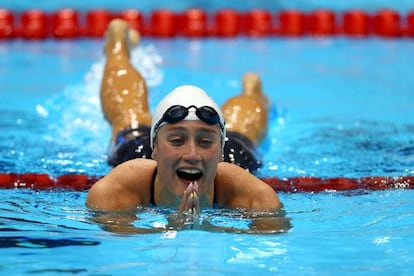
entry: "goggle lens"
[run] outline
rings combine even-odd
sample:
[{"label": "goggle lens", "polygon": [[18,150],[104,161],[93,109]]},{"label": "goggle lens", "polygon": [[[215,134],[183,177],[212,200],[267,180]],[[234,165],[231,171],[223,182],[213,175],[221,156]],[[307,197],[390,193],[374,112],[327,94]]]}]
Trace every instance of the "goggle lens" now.
[{"label": "goggle lens", "polygon": [[188,114],[190,108],[195,108],[197,117],[204,122],[211,125],[214,124],[219,124],[221,130],[224,130],[224,126],[220,119],[219,114],[212,108],[208,106],[202,106],[198,108],[193,105],[187,107],[180,105],[174,105],[169,108],[164,114],[160,120],[153,129],[157,130],[163,122],[172,123],[180,121],[184,119]]}]

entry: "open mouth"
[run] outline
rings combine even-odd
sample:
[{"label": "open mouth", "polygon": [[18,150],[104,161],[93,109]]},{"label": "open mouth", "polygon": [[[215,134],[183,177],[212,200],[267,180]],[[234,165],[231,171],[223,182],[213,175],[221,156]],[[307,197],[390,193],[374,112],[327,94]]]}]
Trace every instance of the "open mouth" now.
[{"label": "open mouth", "polygon": [[197,169],[177,169],[176,174],[177,172],[178,177],[186,181],[191,181],[191,182],[199,180],[202,177],[203,173],[201,170]]}]

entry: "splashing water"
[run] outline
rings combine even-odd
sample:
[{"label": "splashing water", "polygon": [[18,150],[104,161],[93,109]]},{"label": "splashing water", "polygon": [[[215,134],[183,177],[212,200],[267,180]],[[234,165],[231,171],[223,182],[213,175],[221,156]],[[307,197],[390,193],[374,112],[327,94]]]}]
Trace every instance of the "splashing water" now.
[{"label": "splashing water", "polygon": [[[49,157],[45,162],[55,170],[61,170],[66,167],[68,172],[89,172],[94,168],[98,169],[106,165],[106,152],[109,136],[110,138],[110,126],[106,122],[101,111],[99,94],[105,59],[101,59],[92,64],[88,72],[85,74],[83,83],[68,86],[63,92],[56,95],[49,100],[43,105],[37,105],[36,110],[39,115],[47,121],[47,126],[48,130],[43,134],[43,139],[50,144],[59,144],[54,149],[65,149],[54,153],[44,154]],[[163,77],[163,73],[159,67],[162,62],[162,58],[158,53],[154,46],[149,45],[135,48],[131,52],[131,63],[142,73],[146,80],[149,87],[159,85],[162,81]],[[77,160],[91,160],[84,162]],[[88,149],[79,151],[79,148]],[[85,158],[85,154],[90,156]]]}]

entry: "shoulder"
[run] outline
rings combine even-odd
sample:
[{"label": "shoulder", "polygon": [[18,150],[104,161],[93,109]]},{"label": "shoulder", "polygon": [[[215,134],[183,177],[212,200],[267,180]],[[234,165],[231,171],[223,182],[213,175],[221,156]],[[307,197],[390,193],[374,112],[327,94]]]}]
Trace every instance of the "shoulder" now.
[{"label": "shoulder", "polygon": [[152,178],[155,169],[157,165],[156,161],[151,159],[137,158],[122,163],[113,169],[110,174],[118,174],[124,178],[131,178],[136,180],[137,176],[139,178],[145,178],[149,177]]},{"label": "shoulder", "polygon": [[237,165],[226,162],[219,162],[217,169],[216,179],[215,179],[217,183],[222,183],[227,186],[246,186],[246,183],[258,183],[268,185],[262,181],[248,171],[244,169]]},{"label": "shoulder", "polygon": [[123,163],[114,168],[113,170],[94,184],[88,193],[87,201],[87,205],[95,209],[110,210],[130,209],[142,204],[148,204],[151,196],[151,188],[153,176],[156,168],[156,164],[155,160],[138,158]]},{"label": "shoulder", "polygon": [[153,176],[157,164],[156,161],[149,159],[137,158],[124,162],[113,168],[111,172],[99,181],[106,182],[111,182],[116,185],[121,185],[125,188],[132,189],[138,188],[137,187],[136,183],[141,183],[140,187],[148,183],[149,185],[152,180]]},{"label": "shoulder", "polygon": [[216,199],[219,204],[222,204],[226,207],[237,207],[251,209],[262,210],[278,208],[282,206],[277,194],[272,187],[260,179],[244,169],[236,165],[224,162],[220,162],[218,165],[217,174],[215,179]]}]

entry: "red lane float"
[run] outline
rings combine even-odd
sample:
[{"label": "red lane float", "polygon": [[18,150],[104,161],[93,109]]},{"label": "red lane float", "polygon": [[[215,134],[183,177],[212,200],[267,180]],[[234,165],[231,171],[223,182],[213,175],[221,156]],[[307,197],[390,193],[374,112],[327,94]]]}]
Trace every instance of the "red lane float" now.
[{"label": "red lane float", "polygon": [[60,188],[66,189],[83,190],[88,189],[93,185],[92,181],[96,179],[94,178],[89,178],[87,175],[83,174],[70,174],[68,175],[64,175],[57,177],[55,185]]},{"label": "red lane float", "polygon": [[248,36],[260,37],[264,36],[268,36],[272,31],[272,16],[270,12],[265,10],[257,9],[255,9],[246,13],[245,20],[246,27],[245,34]]},{"label": "red lane float", "polygon": [[139,10],[135,9],[129,9],[121,11],[117,17],[124,19],[128,23],[130,27],[140,32],[141,36],[147,34],[147,31],[144,26],[143,15]]},{"label": "red lane float", "polygon": [[308,33],[308,26],[309,28],[308,20],[308,16],[304,12],[296,10],[288,10],[280,12],[278,15],[279,23],[279,31],[281,35],[288,36],[302,36]]},{"label": "red lane float", "polygon": [[42,11],[37,9],[32,9],[34,10],[29,10],[22,13],[21,17],[22,27],[21,25],[22,31],[22,37],[26,39],[44,39],[48,37],[50,32],[49,27],[50,26],[49,21],[50,20],[49,15]]},{"label": "red lane float", "polygon": [[270,185],[274,190],[284,192],[311,192],[334,191],[347,191],[360,189],[371,190],[402,189],[414,189],[414,176],[395,177],[379,176],[373,176],[371,177],[364,177],[360,179],[344,178],[343,177],[333,178],[303,177],[295,177],[287,179],[282,179],[273,177],[271,178],[263,178],[262,180]]},{"label": "red lane float", "polygon": [[104,35],[106,30],[109,23],[113,18],[112,14],[108,11],[104,9],[96,9],[98,10],[94,10],[87,12],[86,17],[86,35],[92,38],[102,38]]},{"label": "red lane float", "polygon": [[315,36],[331,36],[336,34],[337,32],[336,16],[334,12],[327,10],[322,9],[314,11],[310,15],[309,21],[310,29],[310,33]]},{"label": "red lane float", "polygon": [[41,189],[45,189],[49,188],[55,184],[54,180],[53,180],[46,174],[36,174],[30,173],[32,174],[25,174],[19,175],[18,179],[19,180],[14,183],[19,187],[23,187]]},{"label": "red lane float", "polygon": [[295,177],[287,179],[282,179],[271,177],[273,178],[263,178],[263,181],[269,184],[274,190],[284,192],[319,192],[332,190],[339,191],[353,190],[361,188],[359,181],[355,179],[349,178],[330,178],[324,179],[316,177]]},{"label": "red lane float", "polygon": [[71,174],[59,176],[57,178],[53,178],[46,174],[27,173],[23,174],[19,174],[11,173],[7,174],[3,173],[0,173],[0,188],[8,189],[19,188],[24,188],[40,190],[47,189],[60,189],[77,190],[81,191],[83,190],[87,190],[101,177],[90,176],[82,174]]},{"label": "red lane float", "polygon": [[[348,191],[360,189],[369,190],[406,189],[414,189],[414,176],[391,177],[385,176],[376,176],[364,177],[357,179],[340,177],[328,178],[323,178],[305,176],[305,177],[280,178],[274,177],[266,177],[261,179],[268,184],[276,191],[292,193],[297,192],[312,192],[314,193],[326,191]],[[7,189],[20,188],[24,188],[40,190],[47,189],[62,189],[83,191],[88,189],[102,176],[89,176],[85,174],[72,174],[62,175],[54,178],[46,174],[27,173],[23,174],[9,173],[0,173],[0,188]]]},{"label": "red lane float", "polygon": [[51,188],[55,186],[55,182],[46,174],[40,174],[28,173],[26,174],[0,174],[0,187],[5,188],[15,188],[46,189]]},{"label": "red lane float", "polygon": [[0,39],[3,39],[10,38],[13,36],[14,26],[14,15],[11,11],[4,9],[0,9]]},{"label": "red lane float", "polygon": [[407,19],[407,30],[406,32],[409,37],[414,37],[414,11],[413,11],[409,13],[408,12]]},{"label": "red lane float", "polygon": [[379,36],[391,38],[399,37],[401,34],[401,20],[400,16],[396,11],[387,9],[385,9],[380,11],[374,16],[373,23],[374,29],[374,33]]},{"label": "red lane float", "polygon": [[204,10],[195,8],[191,9],[185,11],[181,16],[180,21],[180,34],[186,37],[198,38],[206,36],[208,31],[207,18],[207,14]]},{"label": "red lane float", "polygon": [[371,16],[365,12],[360,10],[351,10],[344,13],[342,19],[342,33],[347,36],[356,37],[364,37],[369,35],[371,31],[371,27],[372,23]]},{"label": "red lane float", "polygon": [[290,179],[289,178],[289,183],[295,191],[314,192],[319,192],[325,190],[325,187],[324,182],[321,178],[313,177],[294,177]]},{"label": "red lane float", "polygon": [[79,13],[72,9],[63,9],[58,11],[53,14],[52,19],[53,36],[58,39],[64,39],[75,38],[79,37],[80,33],[79,17]]},{"label": "red lane float", "polygon": [[[62,9],[50,14],[37,9],[28,10],[19,15],[5,9],[0,9],[0,39],[9,39],[19,37],[27,39],[44,39],[52,36],[57,39],[68,38],[77,38],[85,35],[91,38],[102,38],[110,20],[114,18],[122,18],[128,21],[132,28],[139,30],[142,35],[151,35],[158,38],[171,38],[178,35],[186,37],[232,37],[243,35],[250,37],[277,36],[289,36],[296,37],[308,35],[317,36],[332,36],[338,34],[353,37],[363,37],[374,35],[387,38],[414,37],[414,11],[408,11],[406,17],[391,9],[383,9],[371,14],[361,10],[349,10],[337,15],[332,11],[324,9],[319,9],[309,12],[305,12],[298,10],[281,10],[274,14],[269,11],[258,9],[242,12],[231,9],[221,9],[212,14],[198,8],[192,8],[180,13],[177,13],[167,9],[152,10],[147,23],[143,14],[138,9],[126,9],[118,13],[113,13],[104,9],[88,10],[85,15],[86,19],[82,18],[80,13],[72,9]],[[20,18],[20,22],[15,22],[16,18]]]},{"label": "red lane float", "polygon": [[177,35],[178,20],[178,16],[170,10],[164,9],[160,9],[152,12],[150,22],[150,34],[155,37],[162,38],[171,38]]},{"label": "red lane float", "polygon": [[241,17],[239,13],[232,9],[224,9],[217,11],[217,12],[214,17],[214,27],[215,35],[219,37],[234,37],[240,34],[242,30],[241,25]]}]

